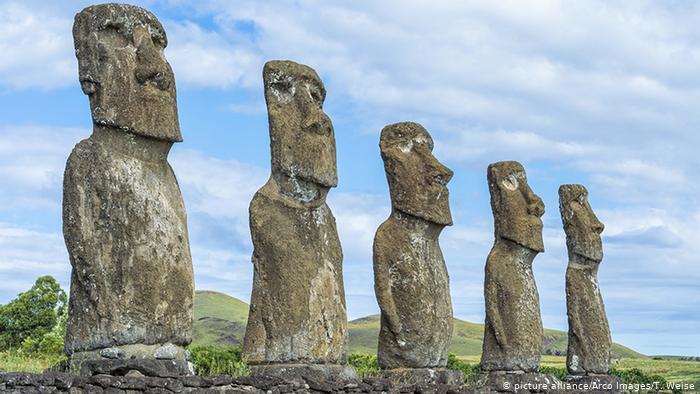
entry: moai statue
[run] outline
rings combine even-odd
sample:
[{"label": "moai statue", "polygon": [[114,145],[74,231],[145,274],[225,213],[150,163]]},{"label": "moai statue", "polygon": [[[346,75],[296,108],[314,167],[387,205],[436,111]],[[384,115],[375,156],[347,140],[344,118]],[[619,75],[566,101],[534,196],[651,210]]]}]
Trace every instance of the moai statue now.
[{"label": "moai statue", "polygon": [[570,375],[584,375],[607,374],[610,369],[612,342],[610,331],[601,294],[598,286],[597,275],[599,265],[603,257],[601,234],[605,226],[597,218],[588,202],[588,193],[584,185],[562,185],[559,189],[560,210],[566,237],[569,260],[566,276],[566,291],[568,320],[569,324],[567,358],[567,368]]},{"label": "moai statue", "polygon": [[392,209],[390,217],[378,228],[374,241],[374,264],[375,292],[381,311],[381,325],[377,353],[379,365],[384,369],[401,369],[400,377],[395,370],[387,377],[405,381],[428,382],[426,378],[442,378],[431,368],[445,368],[453,327],[452,310],[448,274],[438,239],[443,228],[452,224],[447,185],[454,173],[432,155],[433,141],[427,130],[417,123],[405,122],[385,126],[381,133],[380,147],[391,195]]},{"label": "moai statue", "polygon": [[495,243],[486,262],[484,291],[486,307],[486,317],[481,366],[484,371],[514,371],[537,372],[543,348],[543,329],[540,313],[539,298],[532,267],[533,261],[537,254],[544,251],[542,232],[543,225],[540,218],[544,213],[544,204],[528,185],[525,171],[521,164],[511,161],[492,163],[488,168],[488,181],[495,226]]},{"label": "moai statue", "polygon": [[342,252],[333,215],[326,202],[327,192],[337,185],[335,142],[332,123],[322,108],[326,92],[318,75],[310,67],[289,61],[269,61],[263,68],[264,91],[267,105],[271,146],[271,176],[266,184],[257,191],[250,204],[250,224],[253,247],[254,278],[249,315],[242,353],[255,374],[282,375],[313,375],[319,377],[351,377],[354,373],[351,368],[343,366],[347,356],[347,317],[342,272]]},{"label": "moai statue", "polygon": [[153,360],[163,360],[164,373],[187,373],[184,347],[191,342],[194,285],[185,209],[176,178],[167,160],[172,143],[182,141],[177,114],[175,82],[172,70],[162,53],[168,42],[162,26],[153,14],[139,7],[121,4],[103,4],[86,8],[75,16],[73,32],[82,90],[89,98],[93,122],[93,133],[74,148],[67,162],[64,178],[63,211],[63,230],[72,268],[69,313],[64,351],[71,357],[73,368],[98,368],[97,372],[108,373],[110,366],[125,369],[124,365],[144,360],[148,368],[133,367],[147,373],[158,373]]}]

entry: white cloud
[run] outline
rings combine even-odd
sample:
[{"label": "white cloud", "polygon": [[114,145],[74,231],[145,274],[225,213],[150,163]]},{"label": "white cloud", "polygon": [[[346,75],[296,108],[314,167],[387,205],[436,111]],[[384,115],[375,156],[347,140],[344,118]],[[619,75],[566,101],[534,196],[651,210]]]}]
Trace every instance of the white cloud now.
[{"label": "white cloud", "polygon": [[169,46],[166,51],[166,55],[174,70],[178,83],[198,87],[204,87],[224,89],[236,86],[244,86],[248,87],[257,86],[262,62],[258,55],[248,48],[248,44],[240,40],[236,42],[230,42],[224,39],[219,32],[207,31],[190,21],[165,23],[169,40]]},{"label": "white cloud", "polygon": [[53,12],[54,6],[33,6],[27,2],[6,1],[0,4],[0,60],[0,86],[4,85],[13,88],[58,88],[77,83],[77,63],[75,59],[71,34],[72,24],[72,15]]},{"label": "white cloud", "polygon": [[0,222],[0,279],[0,304],[5,301],[30,288],[37,276],[51,275],[57,278],[64,289],[68,289],[70,266],[62,235],[58,233],[50,233],[23,228]]},{"label": "white cloud", "polygon": [[8,125],[0,125],[0,181],[4,186],[4,191],[0,196],[0,211],[10,211],[20,208],[27,209],[50,208],[55,211],[60,209],[60,188],[62,184],[63,172],[67,158],[74,145],[91,133],[86,129],[20,125],[16,126]]}]

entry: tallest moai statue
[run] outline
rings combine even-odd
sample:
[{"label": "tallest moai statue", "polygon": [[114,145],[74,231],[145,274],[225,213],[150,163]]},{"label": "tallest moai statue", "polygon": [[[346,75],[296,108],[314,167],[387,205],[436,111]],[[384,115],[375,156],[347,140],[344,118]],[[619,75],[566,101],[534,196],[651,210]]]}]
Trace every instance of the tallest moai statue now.
[{"label": "tallest moai statue", "polygon": [[173,142],[182,141],[178,122],[174,75],[163,54],[167,41],[163,27],[153,14],[141,8],[122,4],[106,4],[88,7],[76,15],[73,32],[82,90],[89,98],[93,122],[93,134],[74,148],[68,160],[64,177],[63,216],[64,235],[72,266],[70,308],[64,351],[78,364],[95,359],[106,363],[126,360],[157,359],[180,360],[184,366],[184,348],[191,340],[194,283],[184,204],[175,176],[166,159]]},{"label": "tallest moai statue", "polygon": [[334,131],[330,120],[322,108],[326,91],[316,72],[307,66],[288,61],[272,61],[265,64],[263,71],[264,89],[268,112],[271,153],[271,177],[265,185],[257,191],[250,204],[250,227],[254,249],[253,253],[254,275],[249,317],[243,345],[243,354],[255,373],[268,374],[312,374],[326,377],[330,374],[347,376],[351,372],[341,366],[345,362],[347,349],[347,323],[342,270],[342,253],[334,218],[326,202],[326,195],[337,183]]}]

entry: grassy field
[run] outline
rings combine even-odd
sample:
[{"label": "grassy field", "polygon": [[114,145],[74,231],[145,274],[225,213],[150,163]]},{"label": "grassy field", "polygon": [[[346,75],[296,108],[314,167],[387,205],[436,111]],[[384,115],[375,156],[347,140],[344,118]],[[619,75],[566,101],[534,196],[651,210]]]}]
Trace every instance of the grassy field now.
[{"label": "grassy field", "polygon": [[34,355],[28,356],[16,351],[8,351],[4,352],[0,352],[0,371],[10,372],[19,371],[25,372],[40,373],[64,359],[64,356],[49,356],[41,357]]},{"label": "grassy field", "polygon": [[676,359],[664,359],[660,360],[649,358],[641,359],[621,359],[614,366],[619,369],[627,369],[636,368],[646,373],[661,375],[669,381],[672,382],[694,383],[697,390],[700,392],[700,362],[696,361],[684,361]]},{"label": "grassy field", "polygon": [[248,304],[222,293],[210,291],[196,291],[194,311],[193,345],[222,345],[227,344],[236,345],[242,342],[249,309]]}]

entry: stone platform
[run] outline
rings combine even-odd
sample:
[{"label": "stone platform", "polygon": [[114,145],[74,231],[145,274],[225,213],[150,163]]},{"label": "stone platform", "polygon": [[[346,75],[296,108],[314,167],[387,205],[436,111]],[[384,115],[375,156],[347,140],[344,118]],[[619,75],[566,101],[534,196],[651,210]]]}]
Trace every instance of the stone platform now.
[{"label": "stone platform", "polygon": [[[315,393],[354,394],[362,393],[383,394],[415,393],[426,394],[542,393],[608,393],[617,391],[602,391],[568,388],[564,388],[568,382],[560,381],[551,376],[534,373],[514,374],[488,374],[479,375],[476,381],[471,381],[469,386],[425,383],[407,384],[395,383],[383,378],[369,378],[361,380],[346,380],[342,381],[318,380],[308,377],[295,376],[290,379],[263,375],[241,377],[221,376],[202,377],[196,376],[163,377],[141,376],[134,374],[119,376],[100,374],[84,376],[58,372],[49,372],[41,374],[19,373],[0,373],[0,393],[53,393],[90,394],[94,393],[127,394],[150,393],[233,393],[252,394]],[[604,376],[590,378],[597,382],[608,382],[615,379]],[[546,389],[535,389],[534,384],[549,385]],[[575,383],[580,383],[587,379],[577,378]],[[515,383],[520,384],[519,388],[514,387]],[[530,383],[530,387],[522,387]]]},{"label": "stone platform", "polygon": [[474,394],[491,393],[560,393],[562,382],[552,375],[543,374],[535,372],[507,371],[492,371],[492,372],[480,374],[473,380],[472,389]]},{"label": "stone platform", "polygon": [[617,376],[603,375],[571,375],[564,378],[563,381],[565,385],[563,389],[574,390],[589,393],[622,393],[625,391],[621,389],[621,381]]},{"label": "stone platform", "polygon": [[376,373],[381,378],[386,379],[395,384],[443,384],[459,386],[464,384],[464,374],[460,371],[444,369],[445,368],[399,368],[401,369],[382,370]]},{"label": "stone platform", "polygon": [[189,375],[194,375],[194,370],[189,360],[189,354],[184,348],[169,343],[161,345],[126,345],[107,348],[92,351],[76,352],[72,354],[70,360],[63,365],[55,369],[59,372],[71,372],[83,376],[91,376],[99,374],[104,374],[116,376],[124,376],[129,373],[145,376],[160,377],[175,377]]},{"label": "stone platform", "polygon": [[332,364],[262,364],[258,365],[250,365],[250,376],[267,376],[276,377],[287,380],[292,380],[302,378],[317,381],[354,381],[357,377],[355,370],[351,366]]}]

